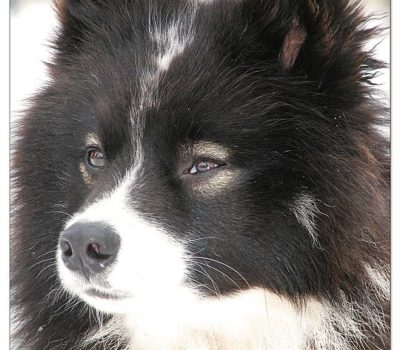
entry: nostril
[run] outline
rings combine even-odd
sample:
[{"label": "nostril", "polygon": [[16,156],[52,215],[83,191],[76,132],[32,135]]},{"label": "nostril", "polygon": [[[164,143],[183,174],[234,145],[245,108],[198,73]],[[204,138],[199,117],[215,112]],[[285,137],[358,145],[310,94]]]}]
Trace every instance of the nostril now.
[{"label": "nostril", "polygon": [[98,260],[105,260],[111,257],[113,255],[102,254],[100,245],[97,243],[90,243],[87,248],[87,253],[88,257]]},{"label": "nostril", "polygon": [[93,243],[89,244],[88,248],[88,252],[93,252],[97,255],[101,254],[100,253],[100,247],[98,243]]},{"label": "nostril", "polygon": [[60,248],[63,255],[63,256],[67,257],[71,257],[72,255],[73,254],[71,245],[67,241],[63,240],[61,241],[60,242]]}]

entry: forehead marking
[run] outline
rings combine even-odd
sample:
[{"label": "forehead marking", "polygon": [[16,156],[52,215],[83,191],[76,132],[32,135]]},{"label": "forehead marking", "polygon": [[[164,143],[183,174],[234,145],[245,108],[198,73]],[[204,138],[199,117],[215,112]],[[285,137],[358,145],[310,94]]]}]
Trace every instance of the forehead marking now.
[{"label": "forehead marking", "polygon": [[94,133],[88,133],[86,136],[85,141],[86,145],[99,145],[101,144],[99,139],[97,135]]},{"label": "forehead marking", "polygon": [[231,155],[231,151],[226,147],[222,145],[215,143],[207,141],[203,141],[201,142],[197,142],[193,144],[192,148],[192,152],[196,155],[207,156],[213,158],[217,160],[225,160]]},{"label": "forehead marking", "polygon": [[[148,22],[150,38],[149,46],[153,52],[148,52],[148,63],[143,67],[139,67],[140,74],[139,81],[139,95],[138,100],[132,101],[130,116],[133,134],[132,137],[137,148],[136,154],[140,159],[136,160],[136,164],[143,164],[143,150],[141,145],[143,137],[143,131],[145,127],[145,110],[152,107],[157,108],[160,102],[160,97],[158,93],[159,86],[162,75],[168,70],[172,62],[177,56],[181,55],[188,46],[194,41],[195,33],[195,20],[199,7],[211,4],[215,0],[191,0],[186,3],[184,8],[176,16],[166,23],[162,20],[162,16],[155,10],[150,9],[150,13]],[[216,158],[223,158],[222,153],[213,147],[214,153]],[[139,165],[135,165],[136,170]]]},{"label": "forehead marking", "polygon": [[[186,47],[192,43],[194,38],[194,20],[199,6],[197,2],[193,1],[188,3],[186,7],[182,9],[178,17],[171,19],[169,23],[163,23],[161,15],[155,10],[150,12],[149,21],[149,32],[151,41],[149,46],[153,52],[148,52],[149,58],[149,66],[141,68],[142,73],[140,79],[140,93],[138,105],[139,113],[150,107],[156,107],[159,103],[157,93],[158,88],[162,74],[167,71],[174,58],[182,54]],[[132,116],[136,117],[137,113]]]},{"label": "forehead marking", "polygon": [[161,72],[168,70],[169,67],[173,59],[177,56],[183,53],[184,49],[188,45],[193,41],[193,37],[192,26],[193,19],[190,19],[186,33],[182,33],[182,27],[181,23],[177,22],[173,23],[164,31],[159,28],[155,28],[155,31],[152,33],[153,39],[157,44],[158,50],[156,61],[158,70]]},{"label": "forehead marking", "polygon": [[153,107],[157,108],[159,102],[158,89],[162,74],[166,72],[174,58],[182,54],[186,47],[192,43],[194,36],[194,21],[198,8],[198,3],[196,1],[188,3],[186,7],[180,12],[179,17],[174,18],[168,23],[163,23],[160,15],[156,10],[150,12],[149,21],[150,46],[153,52],[148,52],[149,57],[147,66],[139,67],[141,72],[139,79],[139,96],[138,101],[132,101],[130,116],[133,134],[132,137],[136,146],[136,154],[135,169],[139,168],[143,160],[143,150],[141,145],[143,137],[143,131],[145,127],[145,109]]}]

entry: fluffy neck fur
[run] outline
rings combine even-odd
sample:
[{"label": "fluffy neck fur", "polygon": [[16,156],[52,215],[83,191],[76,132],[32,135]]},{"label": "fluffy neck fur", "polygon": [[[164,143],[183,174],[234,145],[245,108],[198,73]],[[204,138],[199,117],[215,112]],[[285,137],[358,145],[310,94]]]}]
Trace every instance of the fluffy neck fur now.
[{"label": "fluffy neck fur", "polygon": [[[186,298],[181,294],[168,305],[158,304],[155,298],[152,310],[138,307],[137,314],[115,316],[109,321],[88,335],[87,344],[102,346],[108,349],[120,349],[122,345],[127,350],[205,350],[209,349],[228,350],[279,350],[283,349],[292,350],[347,350],[354,349],[354,344],[367,345],[375,338],[387,332],[383,307],[390,298],[390,284],[386,270],[366,266],[370,278],[364,284],[363,299],[358,301],[349,299],[342,291],[339,302],[333,304],[327,301],[310,298],[298,304],[263,289],[252,289],[240,292],[235,295],[210,299]],[[372,327],[368,332],[363,326],[365,318],[369,320]],[[115,338],[117,333],[119,340]]]}]

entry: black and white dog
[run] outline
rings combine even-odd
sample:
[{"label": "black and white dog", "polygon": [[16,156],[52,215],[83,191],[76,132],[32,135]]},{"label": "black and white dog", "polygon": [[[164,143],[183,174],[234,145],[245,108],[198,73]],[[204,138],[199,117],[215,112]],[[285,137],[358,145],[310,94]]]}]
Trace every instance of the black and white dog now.
[{"label": "black and white dog", "polygon": [[376,130],[387,110],[374,96],[371,80],[382,65],[363,47],[377,30],[368,28],[359,5],[342,0],[66,0],[57,2],[61,27],[54,41],[55,55],[49,66],[51,81],[36,95],[29,110],[18,125],[14,157],[14,234],[12,238],[12,294],[15,317],[13,341],[15,349],[39,350],[84,349],[175,350],[337,350],[390,348],[389,311],[389,165],[387,140]]}]

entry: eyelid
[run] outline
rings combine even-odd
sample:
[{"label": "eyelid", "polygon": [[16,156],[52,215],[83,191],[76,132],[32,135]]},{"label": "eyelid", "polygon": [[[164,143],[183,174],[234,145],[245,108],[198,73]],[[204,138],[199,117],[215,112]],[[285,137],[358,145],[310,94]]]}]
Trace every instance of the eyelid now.
[{"label": "eyelid", "polygon": [[194,164],[200,162],[210,162],[215,163],[220,165],[225,164],[225,161],[218,159],[213,158],[212,156],[206,155],[198,155],[200,156],[195,156],[192,164]]},{"label": "eyelid", "polygon": [[[200,173],[205,173],[209,172],[226,165],[226,163],[219,160],[216,160],[208,158],[199,158],[192,162],[191,166],[187,169],[185,170],[184,174],[189,175],[196,175]],[[211,167],[211,168],[205,171],[202,171],[192,172],[193,168],[195,168],[196,164],[200,163],[202,162],[211,163],[216,165],[215,167]]]}]

